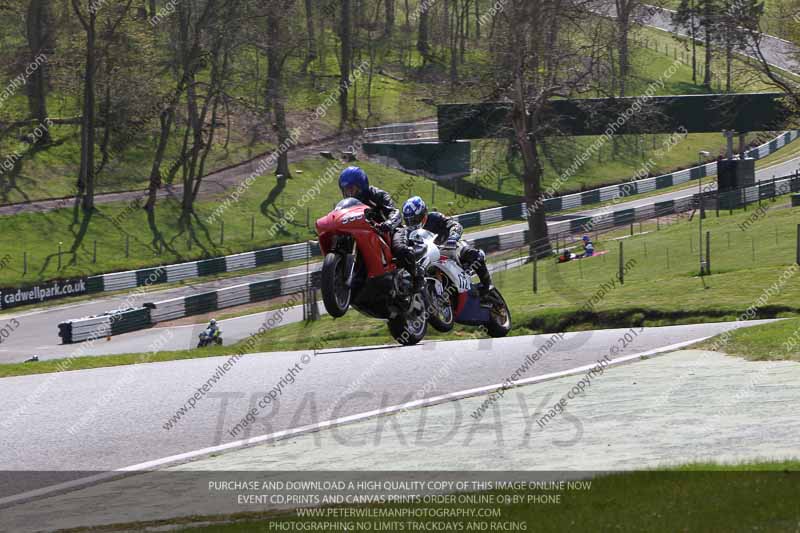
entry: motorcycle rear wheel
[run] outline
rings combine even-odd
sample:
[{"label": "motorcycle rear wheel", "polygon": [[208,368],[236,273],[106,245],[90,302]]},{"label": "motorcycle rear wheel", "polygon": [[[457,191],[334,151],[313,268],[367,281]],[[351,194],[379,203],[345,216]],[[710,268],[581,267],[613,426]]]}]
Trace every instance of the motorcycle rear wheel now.
[{"label": "motorcycle rear wheel", "polygon": [[344,315],[350,307],[352,292],[350,288],[346,287],[345,280],[347,274],[345,271],[345,261],[342,255],[334,253],[328,253],[325,257],[322,268],[321,277],[321,291],[324,304],[326,311],[334,318],[338,318]]},{"label": "motorcycle rear wheel", "polygon": [[502,296],[495,288],[491,296],[496,302],[493,306],[490,312],[490,320],[487,326],[487,330],[490,336],[494,338],[504,337],[510,332],[511,326],[511,314],[507,304]]}]

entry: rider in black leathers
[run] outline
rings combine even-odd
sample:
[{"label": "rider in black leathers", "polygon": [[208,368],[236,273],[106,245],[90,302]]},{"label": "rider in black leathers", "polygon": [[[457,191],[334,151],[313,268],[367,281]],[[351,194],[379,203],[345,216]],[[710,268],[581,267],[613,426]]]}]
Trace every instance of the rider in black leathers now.
[{"label": "rider in black leathers", "polygon": [[394,249],[408,248],[408,233],[420,227],[437,235],[435,243],[443,249],[453,249],[458,248],[458,258],[461,265],[474,271],[478,276],[481,282],[481,294],[486,295],[493,289],[492,280],[486,264],[484,252],[461,240],[463,228],[455,219],[438,212],[427,212],[427,206],[419,196],[410,198],[405,202],[402,212],[406,225],[395,232],[392,245]]}]

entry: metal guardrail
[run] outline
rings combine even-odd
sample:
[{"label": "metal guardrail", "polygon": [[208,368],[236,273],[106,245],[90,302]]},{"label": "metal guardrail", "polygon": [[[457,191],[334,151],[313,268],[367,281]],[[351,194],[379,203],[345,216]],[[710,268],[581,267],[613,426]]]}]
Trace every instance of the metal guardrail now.
[{"label": "metal guardrail", "polygon": [[365,142],[372,143],[378,143],[387,142],[396,143],[439,142],[438,131],[438,121],[427,121],[429,122],[411,123],[401,123],[363,129]]}]

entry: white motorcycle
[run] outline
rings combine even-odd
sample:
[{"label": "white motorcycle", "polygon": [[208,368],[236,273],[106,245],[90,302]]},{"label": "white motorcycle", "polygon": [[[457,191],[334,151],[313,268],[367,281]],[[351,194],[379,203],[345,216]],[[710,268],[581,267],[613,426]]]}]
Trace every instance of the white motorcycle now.
[{"label": "white motorcycle", "polygon": [[511,314],[507,304],[499,291],[495,287],[483,299],[480,294],[480,284],[472,283],[473,271],[462,267],[458,260],[458,248],[440,250],[435,243],[435,234],[423,229],[418,229],[409,234],[409,240],[420,249],[418,264],[424,268],[426,285],[430,309],[428,313],[428,323],[440,332],[448,332],[453,328],[455,323],[484,327],[491,337],[505,337],[511,329]]}]

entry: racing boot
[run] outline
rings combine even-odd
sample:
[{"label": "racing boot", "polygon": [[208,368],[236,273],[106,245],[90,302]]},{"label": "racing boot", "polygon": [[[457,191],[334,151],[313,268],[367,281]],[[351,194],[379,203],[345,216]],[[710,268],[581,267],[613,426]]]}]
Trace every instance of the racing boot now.
[{"label": "racing boot", "polygon": [[481,283],[480,292],[480,296],[482,300],[490,296],[494,288],[492,281],[491,275],[484,260],[475,265],[475,272],[479,278]]}]

